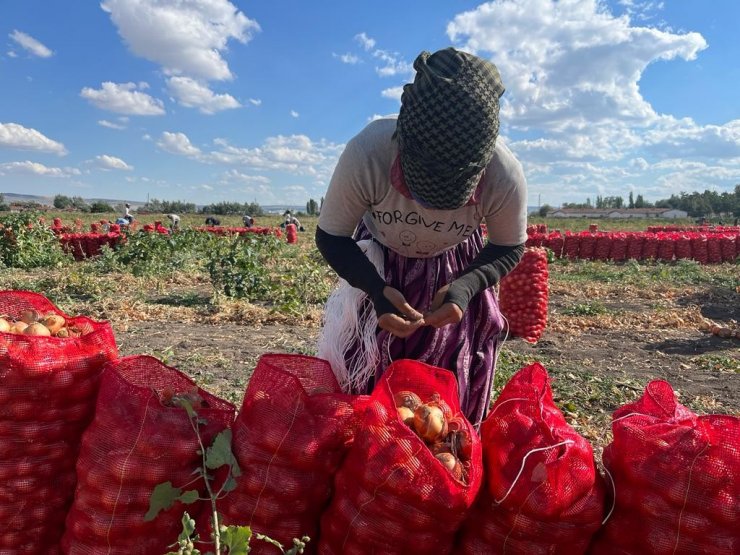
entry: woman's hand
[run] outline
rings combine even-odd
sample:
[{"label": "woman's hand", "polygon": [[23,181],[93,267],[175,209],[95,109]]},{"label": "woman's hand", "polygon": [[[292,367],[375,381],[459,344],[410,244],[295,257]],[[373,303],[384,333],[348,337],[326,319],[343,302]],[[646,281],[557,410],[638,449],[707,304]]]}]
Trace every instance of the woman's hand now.
[{"label": "woman's hand", "polygon": [[433,327],[438,328],[451,324],[456,324],[461,321],[463,314],[462,308],[453,303],[444,303],[444,299],[450,285],[445,285],[437,291],[431,305],[431,312],[424,316],[424,323]]},{"label": "woman's hand", "polygon": [[383,294],[403,316],[399,316],[392,313],[386,313],[381,315],[378,319],[378,324],[380,328],[398,337],[403,338],[407,337],[424,324],[423,315],[410,306],[401,292],[394,288],[387,286],[383,289]]}]

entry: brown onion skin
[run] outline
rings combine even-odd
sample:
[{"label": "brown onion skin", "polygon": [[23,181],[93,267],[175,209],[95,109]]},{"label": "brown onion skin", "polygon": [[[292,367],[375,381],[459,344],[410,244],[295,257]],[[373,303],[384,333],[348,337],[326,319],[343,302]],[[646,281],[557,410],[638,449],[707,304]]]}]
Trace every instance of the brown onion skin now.
[{"label": "brown onion skin", "polygon": [[35,310],[31,309],[29,310],[24,310],[21,315],[21,321],[29,325],[38,322],[39,318],[39,313]]},{"label": "brown onion skin", "polygon": [[394,394],[394,401],[397,407],[406,407],[414,411],[421,405],[421,400],[418,395],[413,392],[409,391],[402,391]]},{"label": "brown onion skin", "polygon": [[403,406],[399,406],[397,409],[399,417],[405,424],[413,428],[414,426],[414,412],[410,408]]},{"label": "brown onion skin", "polygon": [[36,336],[43,336],[47,337],[51,336],[51,332],[47,327],[40,323],[34,323],[27,326],[23,331],[23,335]]},{"label": "brown onion skin", "polygon": [[42,322],[48,329],[54,335],[61,329],[66,325],[66,321],[62,316],[56,315],[48,315]]},{"label": "brown onion skin", "polygon": [[10,333],[18,334],[22,334],[26,327],[29,325],[22,321],[18,321],[13,324],[12,324],[10,329]]},{"label": "brown onion skin", "polygon": [[414,426],[416,431],[425,442],[430,443],[434,443],[443,440],[447,434],[447,422],[444,414],[440,408],[431,404],[423,404],[418,407],[414,413]]}]

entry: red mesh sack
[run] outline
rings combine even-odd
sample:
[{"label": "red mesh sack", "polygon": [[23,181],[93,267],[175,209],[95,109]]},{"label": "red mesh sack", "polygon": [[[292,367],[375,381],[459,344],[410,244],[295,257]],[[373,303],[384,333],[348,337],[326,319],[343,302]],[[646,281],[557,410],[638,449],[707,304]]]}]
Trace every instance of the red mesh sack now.
[{"label": "red mesh sack", "polygon": [[[320,554],[355,555],[374,553],[386,555],[420,553],[446,554],[452,551],[455,534],[468,512],[480,488],[482,476],[481,449],[477,434],[460,411],[456,378],[452,372],[416,361],[403,359],[390,364],[375,388],[350,451],[335,480],[335,493],[329,507],[322,516],[319,549]],[[467,479],[457,480],[440,462],[415,432],[400,419],[393,395],[403,391],[415,392],[424,402],[436,393],[448,404],[451,412],[470,437],[470,459],[466,466]]]},{"label": "red mesh sack", "polygon": [[682,233],[675,236],[675,256],[677,260],[684,259],[692,259],[691,244],[691,240],[690,236],[684,233]]},{"label": "red mesh sack", "polygon": [[[539,233],[535,231],[528,231],[527,239],[525,243],[525,247],[536,247],[543,246],[547,239],[547,234]],[[533,225],[528,227],[534,227]]]},{"label": "red mesh sack", "polygon": [[692,258],[701,264],[708,264],[708,243],[707,236],[703,234],[698,234],[691,238],[691,244]]},{"label": "red mesh sack", "polygon": [[549,555],[576,555],[585,553],[593,535],[600,527],[604,511],[604,484],[596,468],[591,445],[570,426],[554,403],[548,373],[538,362],[523,368],[510,379],[481,427],[486,482],[483,491],[461,533],[458,552],[466,554]]},{"label": "red mesh sack", "polygon": [[286,228],[286,237],[287,243],[292,244],[297,243],[297,229],[295,224],[287,224],[285,230]]},{"label": "red mesh sack", "polygon": [[609,258],[611,253],[613,238],[611,233],[601,233],[596,238],[596,244],[594,250],[593,259],[601,261],[607,261]]},{"label": "red mesh sack", "polygon": [[501,280],[499,291],[499,303],[501,312],[507,321],[510,333],[532,343],[536,343],[540,338],[547,324],[548,304],[548,273],[547,252],[542,248],[527,248],[521,261],[510,273]]},{"label": "red mesh sack", "polygon": [[590,553],[597,555],[640,553],[663,555],[702,553],[714,555],[728,555],[740,553],[740,418],[717,415],[697,416],[678,402],[668,382],[657,380],[649,383],[641,399],[615,410],[612,423],[613,441],[604,449],[603,461],[614,483],[615,500],[613,512],[595,540]]},{"label": "red mesh sack", "polygon": [[168,481],[184,490],[198,490],[201,498],[205,496],[204,483],[192,472],[202,466],[199,442],[185,409],[179,406],[169,406],[167,402],[175,394],[187,393],[194,399],[193,406],[201,421],[199,430],[205,446],[209,446],[217,434],[232,424],[236,412],[233,405],[198,388],[190,378],[150,356],[130,356],[113,361],[106,366],[101,383],[93,421],[84,434],[76,468],[78,481],[73,504],[67,516],[65,533],[61,542],[65,555],[152,555],[166,553],[182,529],[181,520],[185,510],[195,516],[201,508],[201,501],[187,506],[177,501],[170,509],[159,513],[152,521],[145,521],[152,492],[157,485]]},{"label": "red mesh sack", "polygon": [[643,257],[643,246],[645,242],[645,235],[638,233],[629,233],[627,237],[627,258],[637,260],[641,260]]},{"label": "red mesh sack", "polygon": [[619,232],[612,234],[612,245],[610,253],[610,258],[615,261],[623,261],[627,259],[627,244],[628,246],[627,234],[623,232]]},{"label": "red mesh sack", "polygon": [[707,262],[711,264],[717,264],[722,262],[721,237],[716,234],[711,234],[707,236]]},{"label": "red mesh sack", "polygon": [[[292,539],[308,535],[312,540],[308,549],[315,550],[320,514],[329,502],[333,479],[353,437],[354,427],[354,405],[359,398],[342,393],[328,362],[310,356],[269,354],[261,357],[250,380],[243,403],[233,427],[233,451],[242,470],[235,490],[229,493],[220,506],[224,524],[250,525],[253,530],[267,535],[285,545],[292,545]],[[253,553],[280,553],[277,548],[262,542],[255,542],[250,546]]]},{"label": "red mesh sack", "polygon": [[730,262],[734,261],[737,255],[736,244],[736,239],[735,235],[727,234],[721,235],[720,244],[723,262]]},{"label": "red mesh sack", "polygon": [[117,349],[111,326],[105,322],[97,322],[84,317],[73,318],[63,313],[41,294],[22,291],[1,291],[0,296],[0,314],[19,319],[23,311],[33,309],[44,315],[51,313],[63,316],[70,325],[78,326],[85,334],[77,338],[35,337],[0,332],[0,521],[4,524],[0,536],[0,552],[24,555],[45,555],[57,553],[66,514],[72,499],[75,482],[75,464],[83,431],[92,419],[101,372],[105,363],[117,357]]},{"label": "red mesh sack", "polygon": [[594,257],[596,245],[596,236],[589,232],[583,232],[579,233],[580,240],[579,257],[582,259],[593,259]]},{"label": "red mesh sack", "polygon": [[643,259],[648,260],[653,260],[658,257],[658,253],[659,241],[657,235],[651,233],[646,235],[642,251]]},{"label": "red mesh sack", "polygon": [[564,243],[564,239],[560,232],[555,231],[549,234],[543,242],[542,246],[544,246],[551,249],[556,257],[561,257],[563,252]]},{"label": "red mesh sack", "polygon": [[668,262],[673,260],[675,252],[675,239],[673,235],[664,233],[660,233],[658,236],[658,246],[657,259]]},{"label": "red mesh sack", "polygon": [[567,231],[564,238],[563,251],[564,256],[566,256],[570,259],[579,259],[580,243],[580,236],[575,234],[571,234]]}]

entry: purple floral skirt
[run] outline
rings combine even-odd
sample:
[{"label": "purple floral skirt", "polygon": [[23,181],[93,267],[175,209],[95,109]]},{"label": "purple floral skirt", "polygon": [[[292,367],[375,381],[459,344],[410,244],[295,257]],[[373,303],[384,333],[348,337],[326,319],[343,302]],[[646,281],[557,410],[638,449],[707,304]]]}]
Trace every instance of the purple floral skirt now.
[{"label": "purple floral skirt", "polygon": [[[503,320],[493,288],[489,288],[472,298],[460,323],[439,328],[424,326],[405,339],[396,337],[379,328],[377,336],[380,358],[375,373],[375,379],[368,384],[368,394],[388,365],[394,360],[403,358],[417,360],[435,366],[448,369],[456,374],[462,411],[471,422],[477,427],[488,412]],[[427,258],[408,258],[383,246],[386,283],[402,292],[408,303],[418,311],[424,313],[429,311],[435,294],[440,288],[456,279],[475,258],[483,247],[483,236],[479,227],[467,240],[435,257]],[[372,238],[363,223],[354,234],[356,240]]]}]

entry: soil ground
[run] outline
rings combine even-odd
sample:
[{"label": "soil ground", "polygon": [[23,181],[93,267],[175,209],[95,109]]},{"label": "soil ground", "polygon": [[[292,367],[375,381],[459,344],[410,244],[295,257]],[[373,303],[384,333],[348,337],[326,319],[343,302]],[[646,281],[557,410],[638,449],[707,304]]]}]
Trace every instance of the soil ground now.
[{"label": "soil ground", "polygon": [[[725,297],[713,295],[711,291],[678,296],[656,317],[654,295],[628,295],[629,301],[612,301],[605,295],[605,313],[594,317],[574,317],[563,314],[586,291],[560,286],[550,292],[550,325],[538,343],[530,344],[516,337],[506,340],[499,359],[496,386],[497,391],[518,368],[535,361],[541,362],[551,374],[556,401],[574,426],[596,444],[604,444],[609,439],[609,416],[615,408],[638,397],[651,379],[664,379],[670,382],[682,402],[698,412],[719,412],[740,414],[740,340],[720,338],[699,330],[691,318],[679,319],[676,315],[689,311],[681,305],[700,306],[701,315],[723,321],[740,320],[740,305]],[[191,321],[130,321],[113,323],[122,355],[151,354],[191,376],[199,385],[239,406],[250,375],[259,357],[265,353],[291,353],[314,354],[319,328],[316,322],[301,325],[238,323],[228,321],[217,323],[199,323]]]}]

